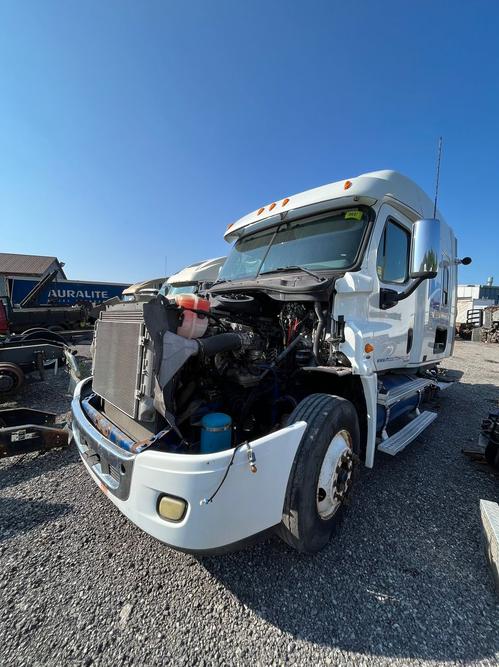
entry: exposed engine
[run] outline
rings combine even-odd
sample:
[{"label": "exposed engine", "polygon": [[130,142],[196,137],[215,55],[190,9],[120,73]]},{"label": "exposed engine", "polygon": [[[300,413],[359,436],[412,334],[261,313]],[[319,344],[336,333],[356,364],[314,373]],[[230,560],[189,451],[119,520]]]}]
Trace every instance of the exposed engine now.
[{"label": "exposed engine", "polygon": [[203,337],[195,340],[200,350],[189,359],[172,379],[168,393],[170,410],[176,417],[176,424],[186,439],[192,443],[199,439],[199,423],[203,415],[212,412],[222,412],[231,415],[236,442],[255,437],[281,427],[285,418],[293,409],[299,399],[298,371],[302,368],[319,364],[314,355],[314,337],[321,332],[313,303],[277,302],[262,294],[256,296],[238,293],[211,298],[209,316],[209,323]]},{"label": "exposed engine", "polygon": [[[138,439],[142,435],[137,425],[151,434],[166,428],[171,430],[170,444],[195,450],[200,440],[201,423],[205,415],[220,413],[230,416],[233,444],[260,436],[280,428],[304,394],[302,370],[331,363],[332,337],[326,336],[328,304],[315,301],[280,301],[259,290],[251,293],[233,293],[177,296],[173,303],[160,296],[147,303],[111,306],[99,321],[96,337],[96,355],[100,358],[94,365],[94,390],[102,400],[101,410],[118,426]],[[137,355],[136,367],[141,367],[140,379],[136,387],[132,359],[129,370],[123,369],[123,346],[131,346],[129,333],[132,320],[143,320],[144,351]],[[122,351],[113,359],[115,349]],[[123,383],[130,383],[128,393]]]}]

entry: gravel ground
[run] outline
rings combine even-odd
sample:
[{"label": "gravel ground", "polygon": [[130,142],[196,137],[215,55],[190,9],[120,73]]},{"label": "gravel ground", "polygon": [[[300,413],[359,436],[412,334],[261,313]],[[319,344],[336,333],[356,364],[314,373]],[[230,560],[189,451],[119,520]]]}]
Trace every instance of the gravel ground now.
[{"label": "gravel ground", "polygon": [[[419,440],[393,459],[379,454],[375,470],[362,472],[347,520],[330,546],[314,557],[299,556],[274,539],[244,551],[219,558],[196,558],[170,550],[131,525],[98,490],[79,464],[75,449],[0,461],[0,665],[262,665],[279,664],[322,665],[337,664],[402,665],[465,664],[496,665],[499,657],[499,610],[481,544],[478,498],[498,499],[497,480],[491,471],[465,458],[460,448],[476,442],[480,422],[499,397],[499,346],[459,342],[447,367],[464,370],[463,382],[445,391],[440,401],[441,415]],[[63,415],[69,408],[69,397],[63,393],[68,379],[62,374],[48,382],[27,384],[18,401],[34,407],[51,408]]]}]

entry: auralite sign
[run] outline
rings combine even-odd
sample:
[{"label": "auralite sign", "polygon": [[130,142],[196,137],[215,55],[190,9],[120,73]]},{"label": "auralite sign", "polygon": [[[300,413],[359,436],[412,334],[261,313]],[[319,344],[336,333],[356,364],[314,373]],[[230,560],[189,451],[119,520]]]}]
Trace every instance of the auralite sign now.
[{"label": "auralite sign", "polygon": [[[37,300],[40,305],[54,304],[65,305],[69,305],[85,303],[96,305],[113,297],[120,296],[125,288],[130,286],[126,284],[102,283],[85,281],[66,281],[60,280],[49,285],[42,291]],[[14,304],[20,303],[23,299],[33,288],[37,281],[25,279],[12,279],[11,284],[11,299]]]},{"label": "auralite sign", "polygon": [[109,299],[109,290],[89,290],[87,289],[83,290],[79,289],[77,290],[65,288],[49,289],[49,299],[59,299],[63,300],[72,299],[78,299],[94,301],[98,300],[99,301]]}]

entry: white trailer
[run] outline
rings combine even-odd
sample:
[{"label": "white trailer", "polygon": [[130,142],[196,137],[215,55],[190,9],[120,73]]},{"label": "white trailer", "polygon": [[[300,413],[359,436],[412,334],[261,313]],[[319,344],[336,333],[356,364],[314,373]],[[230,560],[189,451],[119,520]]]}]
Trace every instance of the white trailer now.
[{"label": "white trailer", "polygon": [[[423,404],[439,388],[437,365],[453,352],[458,263],[455,236],[424,192],[412,181],[393,171],[378,171],[317,188],[264,205],[228,227],[224,238],[234,245],[216,281],[208,291],[179,307],[161,297],[144,304],[118,304],[103,312],[96,328],[93,377],[77,385],[72,406],[74,437],[86,469],[110,500],[141,529],[179,550],[214,553],[239,546],[270,530],[299,551],[314,552],[325,546],[342,515],[360,464],[372,467],[378,456],[398,454],[438,416]],[[179,335],[186,315],[201,317],[196,340]]]}]

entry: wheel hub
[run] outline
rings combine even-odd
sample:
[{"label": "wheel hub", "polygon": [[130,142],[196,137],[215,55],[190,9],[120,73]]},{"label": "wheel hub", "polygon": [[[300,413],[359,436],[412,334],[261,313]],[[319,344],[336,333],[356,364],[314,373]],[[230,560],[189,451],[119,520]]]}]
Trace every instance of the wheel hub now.
[{"label": "wheel hub", "polygon": [[9,392],[14,388],[15,384],[15,378],[6,372],[0,372],[0,392]]},{"label": "wheel hub", "polygon": [[22,385],[24,377],[22,370],[15,364],[8,362],[2,362],[0,365],[0,393],[8,393],[17,389]]},{"label": "wheel hub", "polygon": [[353,470],[353,454],[351,437],[347,430],[342,430],[335,435],[331,441],[324,457],[319,475],[316,498],[317,510],[321,519],[326,520],[332,518],[346,498],[350,489]]}]

